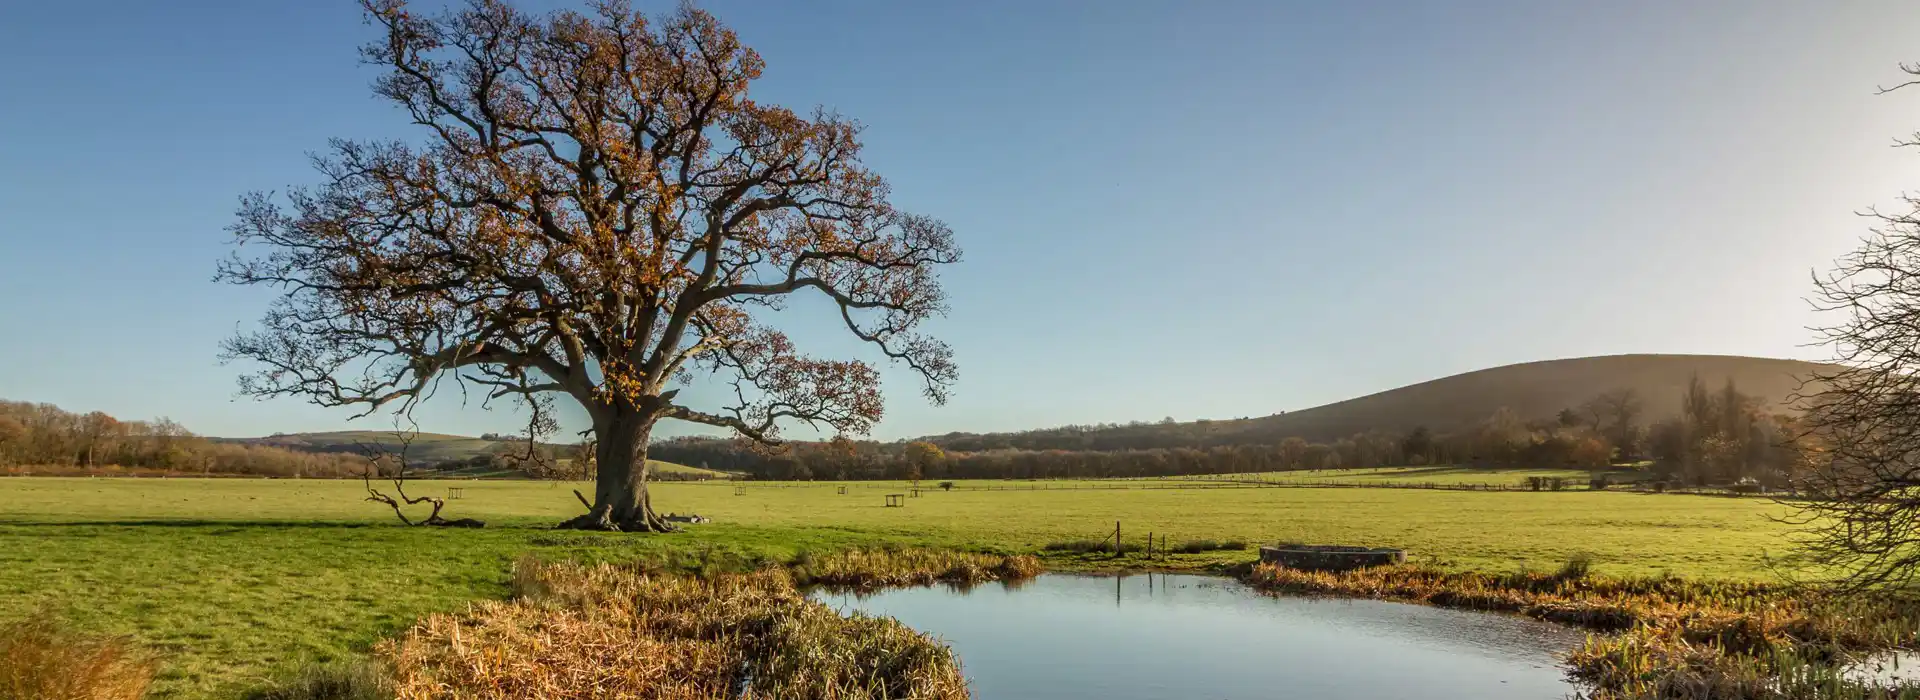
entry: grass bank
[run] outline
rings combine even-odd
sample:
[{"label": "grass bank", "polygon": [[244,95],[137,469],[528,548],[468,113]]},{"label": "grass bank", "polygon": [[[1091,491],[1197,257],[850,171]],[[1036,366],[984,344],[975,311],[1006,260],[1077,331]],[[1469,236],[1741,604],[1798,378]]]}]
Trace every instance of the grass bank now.
[{"label": "grass bank", "polygon": [[[375,664],[385,675],[335,685],[398,699],[573,697],[590,688],[596,697],[691,698],[735,697],[804,700],[963,700],[969,696],[956,659],[948,647],[889,618],[841,614],[804,596],[797,587],[811,582],[862,586],[941,582],[963,585],[1028,578],[1039,572],[1034,559],[909,549],[846,551],[743,572],[710,571],[702,576],[662,569],[682,564],[668,560],[623,565],[556,563],[527,558],[515,564],[512,600],[478,602],[463,612],[429,615],[396,638],[375,645]],[[294,698],[311,682],[304,678],[260,696]]]},{"label": "grass bank", "polygon": [[1452,571],[1509,571],[1520,561],[1548,567],[1580,551],[1595,552],[1595,571],[1618,576],[1677,575],[1700,580],[1753,580],[1768,576],[1766,555],[1784,550],[1774,505],[1761,500],[1619,493],[1477,493],[1428,491],[1285,489],[1126,491],[930,491],[901,508],[885,508],[883,495],[901,491],[901,484],[747,484],[737,496],[733,484],[664,483],[654,487],[654,500],[662,510],[699,513],[717,521],[666,537],[552,531],[550,525],[580,509],[565,483],[495,481],[422,483],[422,490],[464,489],[447,515],[488,520],[487,529],[455,531],[401,527],[384,507],[364,502],[359,482],[219,479],[70,479],[0,478],[0,621],[48,612],[93,633],[125,635],[160,657],[153,698],[233,697],[291,667],[352,661],[428,614],[462,610],[470,601],[510,597],[512,564],[523,554],[587,564],[671,559],[675,568],[724,572],[762,562],[785,563],[801,553],[903,547],[995,554],[1037,553],[1048,568],[1215,570],[1253,560],[1252,550],[1223,550],[1155,558],[1040,551],[1049,542],[1104,538],[1121,519],[1128,543],[1152,531],[1171,542],[1296,540],[1396,546]]},{"label": "grass bank", "polygon": [[1835,598],[1813,591],[1760,582],[1687,580],[1675,577],[1644,578],[1595,575],[1581,559],[1573,559],[1556,571],[1464,572],[1417,565],[1382,567],[1337,573],[1304,571],[1268,564],[1255,565],[1245,579],[1257,589],[1278,593],[1381,598],[1476,610],[1514,613],[1600,632],[1566,659],[1570,675],[1594,687],[1592,698],[1607,700],[1636,698],[1758,700],[1920,697],[1920,687],[1882,687],[1848,678],[1846,665],[1876,653],[1920,647],[1920,600],[1889,595],[1866,598]]}]

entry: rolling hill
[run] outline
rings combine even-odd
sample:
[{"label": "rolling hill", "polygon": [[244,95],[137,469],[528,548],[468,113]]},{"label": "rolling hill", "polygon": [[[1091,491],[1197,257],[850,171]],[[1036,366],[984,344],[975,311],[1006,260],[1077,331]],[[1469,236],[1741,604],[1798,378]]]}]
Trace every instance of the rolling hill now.
[{"label": "rolling hill", "polygon": [[971,451],[1008,448],[1036,450],[1114,450],[1274,443],[1295,435],[1313,441],[1329,441],[1371,430],[1402,432],[1422,426],[1441,434],[1474,425],[1504,406],[1527,420],[1550,418],[1564,408],[1577,407],[1600,393],[1622,388],[1637,390],[1645,406],[1644,423],[1678,414],[1681,391],[1696,373],[1713,390],[1731,378],[1741,390],[1779,409],[1800,386],[1801,378],[1824,365],[1804,361],[1720,355],[1638,354],[1552,360],[1509,365],[1455,375],[1302,410],[1255,418],[1109,426],[1076,426],[1012,433],[979,434],[955,433],[925,438],[950,450]]},{"label": "rolling hill", "polygon": [[1681,392],[1695,374],[1714,390],[1731,379],[1743,393],[1758,397],[1775,409],[1783,408],[1808,374],[1824,365],[1803,361],[1735,356],[1640,354],[1539,361],[1468,372],[1317,407],[1244,421],[1245,433],[1283,437],[1296,435],[1310,439],[1334,439],[1371,429],[1405,431],[1422,425],[1441,433],[1472,425],[1505,406],[1524,419],[1547,418],[1607,391],[1628,387],[1638,392],[1646,407],[1645,421],[1650,422],[1679,415]]},{"label": "rolling hill", "polygon": [[[237,438],[230,441],[273,446],[309,452],[361,454],[370,449],[386,452],[397,452],[402,445],[401,440],[391,431],[336,431],[330,432],[280,434],[262,438]],[[469,459],[500,449],[510,449],[516,446],[506,442],[464,436],[423,432],[413,435],[407,450],[408,459],[430,464]]]}]

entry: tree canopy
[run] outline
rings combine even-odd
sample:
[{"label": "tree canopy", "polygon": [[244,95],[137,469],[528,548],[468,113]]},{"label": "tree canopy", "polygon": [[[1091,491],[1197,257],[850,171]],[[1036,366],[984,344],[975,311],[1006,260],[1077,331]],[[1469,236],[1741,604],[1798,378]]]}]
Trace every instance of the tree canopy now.
[{"label": "tree canopy", "polygon": [[[660,528],[646,500],[644,451],[655,420],[670,418],[728,428],[754,440],[777,442],[782,425],[798,421],[838,433],[863,434],[883,415],[878,371],[867,361],[810,356],[766,318],[787,294],[811,293],[831,301],[845,330],[918,374],[927,398],[943,402],[957,373],[948,346],[922,332],[922,323],[946,310],[936,268],[961,259],[951,231],[943,222],[894,207],[886,181],[861,163],[860,124],[824,109],[805,114],[748,97],[764,61],[712,15],[687,5],[656,22],[617,0],[599,3],[592,12],[532,16],[498,0],[480,0],[437,16],[418,15],[398,0],[365,0],[366,14],[381,36],[360,51],[364,60],[383,69],[373,93],[398,106],[425,142],[335,140],[314,162],[321,181],[315,187],[244,196],[233,231],[242,246],[262,252],[222,263],[219,279],[282,290],[258,329],[230,339],[226,354],[260,364],[241,386],[257,396],[302,396],[326,406],[407,411],[447,377],[532,408],[531,433],[551,432],[550,400],[564,396],[584,406],[600,451],[598,497],[580,527]],[[729,388],[724,406],[694,406],[678,398],[678,386],[699,377]]]}]

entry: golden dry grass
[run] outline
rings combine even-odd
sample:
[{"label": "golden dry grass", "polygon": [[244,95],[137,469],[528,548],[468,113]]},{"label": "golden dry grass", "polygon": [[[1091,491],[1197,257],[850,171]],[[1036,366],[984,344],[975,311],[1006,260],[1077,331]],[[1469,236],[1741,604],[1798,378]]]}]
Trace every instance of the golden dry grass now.
[{"label": "golden dry grass", "polygon": [[1592,698],[1608,700],[1635,698],[1770,700],[1778,698],[1907,698],[1920,693],[1865,686],[1844,678],[1840,662],[1852,655],[1913,647],[1920,642],[1920,605],[1890,596],[1868,599],[1841,599],[1811,591],[1755,582],[1703,582],[1672,578],[1636,578],[1590,575],[1573,563],[1558,572],[1473,573],[1418,566],[1380,567],[1335,573],[1305,571],[1260,563],[1246,577],[1251,585],[1270,592],[1383,598],[1486,611],[1508,612],[1609,633],[1592,637],[1566,659],[1570,675],[1593,686]]},{"label": "golden dry grass", "polygon": [[803,700],[850,700],[858,698],[953,700],[967,697],[965,682],[950,649],[890,619],[840,615],[798,593],[788,572],[772,569],[746,574],[721,574],[703,578],[643,572],[630,567],[557,565],[521,561],[515,582],[520,594],[513,602],[479,602],[465,613],[430,615],[397,639],[380,644],[376,652],[393,670],[400,700],[594,697],[640,700],[682,700],[741,696]]},{"label": "golden dry grass", "polygon": [[86,636],[68,630],[48,618],[37,617],[0,625],[0,700],[137,700],[144,695],[153,677],[153,667],[149,660],[134,652],[125,640],[119,638]]},{"label": "golden dry grass", "polygon": [[816,556],[808,554],[798,558],[792,565],[792,573],[801,583],[856,588],[932,585],[936,583],[971,584],[997,580],[1016,581],[1028,579],[1038,575],[1042,569],[1038,559],[1029,555],[992,555],[917,548],[857,549]]}]

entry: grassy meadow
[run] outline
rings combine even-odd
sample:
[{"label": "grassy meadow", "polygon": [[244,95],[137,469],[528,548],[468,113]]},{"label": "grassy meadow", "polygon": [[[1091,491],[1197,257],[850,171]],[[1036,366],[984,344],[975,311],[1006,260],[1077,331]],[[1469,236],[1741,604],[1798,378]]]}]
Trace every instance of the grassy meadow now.
[{"label": "grassy meadow", "polygon": [[[1129,539],[1152,531],[1175,543],[1191,539],[1292,540],[1405,547],[1418,559],[1458,569],[1492,571],[1554,567],[1576,553],[1591,552],[1598,571],[1625,574],[1673,573],[1703,580],[1768,578],[1768,557],[1785,551],[1784,528],[1771,520],[1783,508],[1766,500],[1615,492],[1501,493],[1375,489],[928,490],[902,508],[884,508],[883,495],[905,490],[895,483],[815,484],[732,483],[663,483],[653,486],[657,508],[715,519],[676,536],[647,536],[551,531],[549,526],[581,508],[568,489],[586,485],[520,481],[416,482],[419,493],[463,488],[446,515],[487,519],[486,530],[406,529],[383,506],[365,502],[360,482],[317,480],[0,478],[0,620],[47,612],[94,630],[128,634],[163,657],[157,698],[232,695],[298,663],[352,658],[426,613],[461,610],[469,601],[506,596],[512,561],[524,554],[589,562],[653,558],[786,560],[799,552],[894,544],[1008,553],[1035,552],[1050,541],[1104,537],[1119,519]],[[1174,556],[1153,566],[1202,569],[1250,561],[1252,550]],[[1061,555],[1046,560],[1055,569],[1113,566],[1104,556]]]}]

